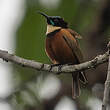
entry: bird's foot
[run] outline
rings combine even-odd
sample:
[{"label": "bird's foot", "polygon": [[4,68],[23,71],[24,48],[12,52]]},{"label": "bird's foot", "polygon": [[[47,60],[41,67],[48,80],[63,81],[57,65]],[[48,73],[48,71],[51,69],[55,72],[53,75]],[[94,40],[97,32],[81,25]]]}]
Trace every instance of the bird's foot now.
[{"label": "bird's foot", "polygon": [[58,66],[58,72],[55,74],[59,75],[61,72],[61,68],[64,66],[61,64],[59,65]]},{"label": "bird's foot", "polygon": [[61,72],[61,68],[65,65],[74,65],[72,63],[69,63],[65,64],[51,64],[50,67],[49,72],[51,72],[52,68],[56,66],[58,67],[58,72],[55,74],[59,75]]},{"label": "bird's foot", "polygon": [[58,66],[58,71],[59,72],[55,73],[59,75],[61,73],[61,69],[63,66],[70,65],[74,65],[72,63],[69,63],[65,64],[60,64],[56,65]]},{"label": "bird's foot", "polygon": [[49,71],[51,71],[53,67],[58,66],[58,71],[59,72],[55,73],[59,75],[61,73],[61,69],[63,65],[61,64],[51,64],[50,67]]},{"label": "bird's foot", "polygon": [[58,64],[50,64],[50,66],[49,73],[51,71],[53,67],[60,65]]}]

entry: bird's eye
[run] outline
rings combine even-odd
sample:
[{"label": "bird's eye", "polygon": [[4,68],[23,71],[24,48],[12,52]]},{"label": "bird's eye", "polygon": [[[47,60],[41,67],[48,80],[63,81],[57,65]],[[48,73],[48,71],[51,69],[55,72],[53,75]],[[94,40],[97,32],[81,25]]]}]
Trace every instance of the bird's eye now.
[{"label": "bird's eye", "polygon": [[54,19],[54,22],[58,22],[58,19]]}]

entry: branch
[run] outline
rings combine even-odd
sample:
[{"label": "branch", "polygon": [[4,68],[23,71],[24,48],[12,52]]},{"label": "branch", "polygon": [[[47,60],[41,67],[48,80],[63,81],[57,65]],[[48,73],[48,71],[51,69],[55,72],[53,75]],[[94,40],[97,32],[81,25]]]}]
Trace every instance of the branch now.
[{"label": "branch", "polygon": [[110,41],[108,44],[109,56],[109,60],[108,69],[107,78],[105,82],[105,86],[104,95],[103,99],[102,110],[106,110],[107,108],[108,102],[110,101],[109,97],[110,91]]},{"label": "branch", "polygon": [[[49,64],[45,64],[31,60],[28,60],[17,56],[13,54],[11,54],[6,51],[0,50],[0,58],[1,58],[6,61],[8,62],[9,61],[16,64],[20,65],[24,67],[32,68],[33,69],[42,71],[46,71],[54,73],[58,73],[58,66],[53,67],[51,71],[50,70],[51,66]],[[104,63],[108,61],[109,52],[104,53],[106,54],[100,55],[99,55],[93,59],[94,60],[89,61],[76,65],[66,65],[62,66],[61,71],[59,72],[64,73],[71,73],[77,71],[81,71],[96,67],[97,66]]]}]

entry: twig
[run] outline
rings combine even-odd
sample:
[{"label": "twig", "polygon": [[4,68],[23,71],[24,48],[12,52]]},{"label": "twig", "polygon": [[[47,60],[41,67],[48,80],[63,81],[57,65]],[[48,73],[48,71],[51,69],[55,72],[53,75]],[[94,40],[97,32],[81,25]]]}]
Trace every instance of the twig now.
[{"label": "twig", "polygon": [[110,91],[110,41],[108,44],[109,56],[109,60],[108,69],[107,78],[105,82],[104,96],[103,99],[102,110],[106,110],[109,100],[110,101],[109,97]]},{"label": "twig", "polygon": [[[52,67],[48,64],[45,64],[31,60],[28,60],[17,56],[9,53],[6,51],[0,50],[0,58],[1,58],[6,61],[8,62],[9,61],[16,64],[21,65],[21,66],[31,68],[36,70],[45,71],[51,72],[54,73],[58,73],[58,68],[57,66],[53,67],[51,71],[50,71],[50,67]],[[62,66],[61,71],[59,72],[64,73],[69,73],[77,71],[81,71],[96,67],[97,66],[104,63],[108,61],[108,58],[109,54],[107,51],[105,54],[101,55],[99,55],[93,59],[94,60],[89,61],[76,65],[66,65]]]},{"label": "twig", "polygon": [[[45,64],[38,62],[36,62],[32,60],[28,60],[17,56],[9,53],[6,51],[0,50],[0,58],[3,59],[3,60],[8,62],[9,61],[16,64],[21,65],[21,66],[31,68],[37,70],[46,71],[54,73],[58,73],[58,67],[53,67],[51,71],[50,70],[50,66],[49,64]],[[60,72],[63,73],[70,73],[72,72],[85,70],[96,67],[97,66],[104,63],[105,62],[109,61],[108,60],[109,53],[107,51],[105,54],[101,55],[99,55],[92,60],[91,61],[87,61],[87,62],[76,65],[69,65],[71,66],[65,65],[62,67]],[[2,100],[10,100],[11,97],[12,99],[13,94],[15,94],[20,91],[18,90],[23,88],[22,87],[24,88],[24,86],[21,86],[20,88],[12,92],[9,96]]]}]

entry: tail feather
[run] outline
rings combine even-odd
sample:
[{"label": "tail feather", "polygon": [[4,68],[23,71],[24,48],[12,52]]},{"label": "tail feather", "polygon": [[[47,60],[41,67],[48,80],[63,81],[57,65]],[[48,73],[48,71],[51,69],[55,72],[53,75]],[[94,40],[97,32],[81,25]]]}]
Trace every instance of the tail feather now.
[{"label": "tail feather", "polygon": [[81,83],[86,84],[88,82],[86,77],[85,72],[80,72],[78,73],[74,74],[76,73],[72,74],[72,95],[73,99],[74,99],[80,96],[81,91],[80,90],[80,82],[83,82]]},{"label": "tail feather", "polygon": [[83,84],[87,84],[88,82],[87,78],[85,74],[85,72],[80,72],[79,77],[79,79]]},{"label": "tail feather", "polygon": [[79,74],[75,75],[72,74],[72,95],[73,99],[74,99],[80,96],[80,89],[79,78]]}]

